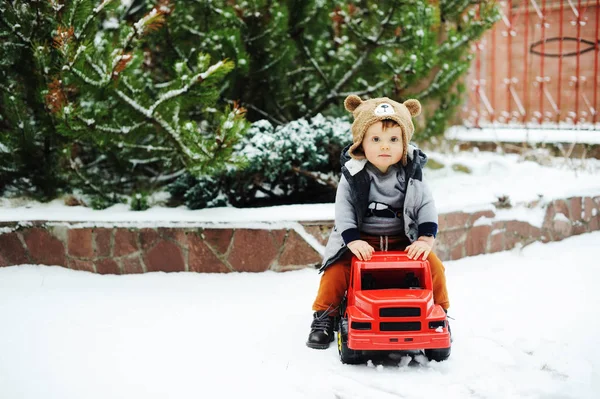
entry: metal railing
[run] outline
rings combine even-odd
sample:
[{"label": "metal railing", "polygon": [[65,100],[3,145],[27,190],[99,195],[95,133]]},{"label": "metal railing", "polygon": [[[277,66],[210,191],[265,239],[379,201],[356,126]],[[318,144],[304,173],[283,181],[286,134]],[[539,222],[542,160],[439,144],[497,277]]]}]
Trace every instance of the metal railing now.
[{"label": "metal railing", "polygon": [[468,94],[461,112],[464,125],[478,127],[489,125],[518,125],[530,128],[554,126],[579,129],[584,128],[598,129],[600,121],[598,113],[600,20],[600,0],[568,0],[564,1],[536,0],[525,1],[509,0],[499,2],[503,16],[473,49],[475,57],[467,78]]}]

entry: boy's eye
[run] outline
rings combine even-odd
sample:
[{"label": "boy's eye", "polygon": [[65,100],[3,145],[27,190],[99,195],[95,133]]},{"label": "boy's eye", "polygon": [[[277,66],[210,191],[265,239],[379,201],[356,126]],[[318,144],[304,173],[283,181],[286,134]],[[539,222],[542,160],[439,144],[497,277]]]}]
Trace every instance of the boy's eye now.
[{"label": "boy's eye", "polygon": [[395,136],[391,138],[391,142],[398,142],[399,140],[399,138]]},{"label": "boy's eye", "polygon": [[372,138],[372,141],[377,143],[378,142],[380,141],[380,138],[376,136]]}]

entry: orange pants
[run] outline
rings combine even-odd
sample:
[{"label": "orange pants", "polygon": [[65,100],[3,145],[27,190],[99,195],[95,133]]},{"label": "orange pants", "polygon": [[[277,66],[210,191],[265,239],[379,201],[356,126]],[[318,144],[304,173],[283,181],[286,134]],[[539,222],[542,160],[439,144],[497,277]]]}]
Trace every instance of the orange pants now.
[{"label": "orange pants", "polygon": [[[353,256],[352,252],[348,250],[339,260],[328,266],[321,277],[319,289],[313,305],[313,311],[322,311],[334,308],[339,306],[348,287],[350,276],[350,271],[351,261]],[[450,305],[446,285],[445,268],[440,260],[432,251],[427,258],[431,266],[433,289],[434,302],[439,305],[444,309],[448,309]],[[404,250],[409,243],[403,238],[394,237],[390,236],[388,250]],[[373,236],[361,235],[361,239],[366,241],[378,251],[379,249],[379,236]]]}]

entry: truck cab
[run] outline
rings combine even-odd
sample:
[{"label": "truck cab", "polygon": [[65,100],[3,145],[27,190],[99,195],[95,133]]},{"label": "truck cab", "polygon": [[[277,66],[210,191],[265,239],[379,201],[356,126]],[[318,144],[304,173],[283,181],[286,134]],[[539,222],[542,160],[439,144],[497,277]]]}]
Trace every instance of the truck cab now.
[{"label": "truck cab", "polygon": [[354,256],[351,266],[350,282],[345,298],[340,307],[340,321],[338,325],[338,347],[342,363],[362,363],[364,351],[379,351],[386,352],[423,350],[430,360],[443,361],[450,356],[451,342],[446,313],[439,305],[434,304],[431,270],[428,260],[409,259],[406,252],[391,251],[389,252],[375,252],[370,260],[362,261]]}]

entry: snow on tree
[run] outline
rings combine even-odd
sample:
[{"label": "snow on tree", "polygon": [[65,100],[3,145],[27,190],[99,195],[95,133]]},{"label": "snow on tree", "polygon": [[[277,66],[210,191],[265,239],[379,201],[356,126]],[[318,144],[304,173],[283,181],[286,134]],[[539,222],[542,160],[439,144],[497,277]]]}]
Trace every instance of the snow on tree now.
[{"label": "snow on tree", "polygon": [[181,200],[191,209],[228,205],[241,206],[253,206],[269,204],[324,202],[333,201],[339,177],[340,164],[339,159],[342,148],[352,140],[349,133],[350,123],[347,118],[324,117],[320,114],[308,120],[300,119],[285,125],[274,126],[267,120],[258,121],[253,124],[241,142],[235,146],[235,155],[244,161],[243,168],[228,168],[218,175],[195,178],[186,174],[171,185],[169,190],[174,198]]}]

